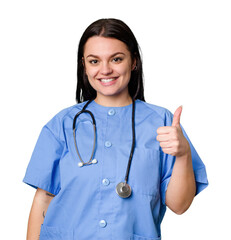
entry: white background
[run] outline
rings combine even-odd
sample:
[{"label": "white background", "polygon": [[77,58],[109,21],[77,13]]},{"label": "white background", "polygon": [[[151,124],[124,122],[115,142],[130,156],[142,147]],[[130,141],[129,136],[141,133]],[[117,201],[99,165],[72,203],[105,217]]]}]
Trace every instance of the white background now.
[{"label": "white background", "polygon": [[1,111],[0,126],[1,166],[0,171],[1,195],[0,202],[2,223],[0,234],[0,239],[25,239],[28,217],[35,190],[22,182],[26,168],[42,126],[60,110],[75,104],[76,72],[76,59],[78,42],[84,30],[91,22],[104,17],[113,17],[118,18],[126,22],[134,32],[142,50],[145,80],[145,97],[147,102],[165,107],[174,112],[177,107],[182,104],[183,108],[181,122],[207,168],[210,186],[196,197],[191,207],[185,214],[178,216],[168,210],[162,224],[162,232],[163,240],[174,240],[231,239],[230,224],[231,205],[230,182],[230,148],[231,122],[230,106],[231,54],[231,8],[230,1],[197,0],[191,1],[140,1],[133,0],[101,1],[58,1],[9,0],[0,2],[0,95]]}]

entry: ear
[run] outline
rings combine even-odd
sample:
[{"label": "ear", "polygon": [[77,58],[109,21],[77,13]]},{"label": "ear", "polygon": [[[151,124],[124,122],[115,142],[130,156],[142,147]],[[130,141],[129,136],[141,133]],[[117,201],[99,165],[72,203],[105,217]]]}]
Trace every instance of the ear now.
[{"label": "ear", "polygon": [[132,71],[136,70],[137,66],[136,64],[137,62],[135,57],[132,64]]},{"label": "ear", "polygon": [[85,67],[84,58],[83,56],[82,58],[82,63],[83,67]]}]

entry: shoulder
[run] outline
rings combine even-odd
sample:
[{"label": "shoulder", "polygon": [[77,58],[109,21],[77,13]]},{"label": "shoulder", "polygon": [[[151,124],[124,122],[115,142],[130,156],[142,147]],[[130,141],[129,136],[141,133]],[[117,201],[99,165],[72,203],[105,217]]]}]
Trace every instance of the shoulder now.
[{"label": "shoulder", "polygon": [[169,110],[163,107],[146,102],[145,102],[141,100],[137,100],[137,105],[136,103],[137,109],[137,111],[141,113],[142,114],[147,115],[151,114],[149,115],[162,119],[164,122],[167,119],[172,119],[173,115]]},{"label": "shoulder", "polygon": [[65,108],[56,113],[49,121],[47,124],[49,125],[53,122],[59,121],[57,122],[63,122],[65,119],[66,118],[73,115],[74,113],[75,115],[77,111],[80,111],[85,103],[86,102],[82,102],[82,103],[75,104],[71,106]]},{"label": "shoulder", "polygon": [[48,128],[57,138],[63,138],[59,135],[62,135],[62,129],[64,126],[64,122],[68,121],[72,121],[74,115],[79,111],[80,111],[85,103],[85,102],[76,104],[73,105],[62,109],[53,116],[44,126],[44,128]]}]

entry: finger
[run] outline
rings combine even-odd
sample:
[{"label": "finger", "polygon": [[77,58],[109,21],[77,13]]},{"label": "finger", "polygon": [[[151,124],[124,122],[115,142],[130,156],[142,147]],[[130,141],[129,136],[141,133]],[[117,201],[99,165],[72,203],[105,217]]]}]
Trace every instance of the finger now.
[{"label": "finger", "polygon": [[182,111],[182,106],[181,106],[177,108],[175,112],[173,117],[172,126],[176,126],[175,127],[180,125],[180,119]]},{"label": "finger", "polygon": [[173,155],[173,148],[171,147],[164,147],[163,146],[162,151],[167,154]]},{"label": "finger", "polygon": [[172,147],[170,143],[171,142],[160,142],[160,145],[162,149],[165,148],[163,149],[167,148],[171,148]]},{"label": "finger", "polygon": [[159,127],[157,130],[157,134],[167,134],[171,132],[172,128],[171,126],[166,126],[162,127]]},{"label": "finger", "polygon": [[156,139],[158,140],[156,141],[163,142],[169,141],[170,136],[168,135],[170,134],[160,134],[162,135],[157,135]]}]

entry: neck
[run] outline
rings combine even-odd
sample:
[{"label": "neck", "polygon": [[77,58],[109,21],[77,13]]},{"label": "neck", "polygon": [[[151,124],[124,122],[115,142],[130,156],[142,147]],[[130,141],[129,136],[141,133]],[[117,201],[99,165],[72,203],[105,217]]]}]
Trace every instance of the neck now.
[{"label": "neck", "polygon": [[102,105],[108,107],[119,107],[126,106],[130,104],[132,104],[132,99],[130,95],[128,95],[124,97],[120,96],[121,97],[111,96],[101,96],[97,95],[96,99],[95,97],[95,102],[100,105]]}]

